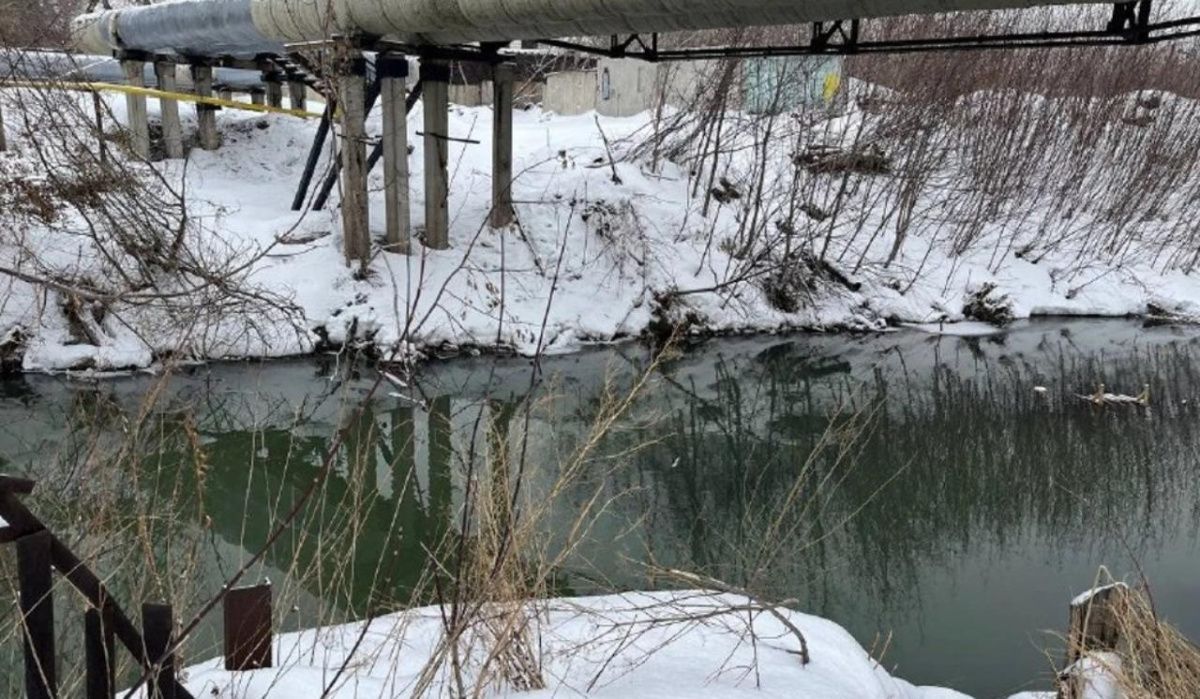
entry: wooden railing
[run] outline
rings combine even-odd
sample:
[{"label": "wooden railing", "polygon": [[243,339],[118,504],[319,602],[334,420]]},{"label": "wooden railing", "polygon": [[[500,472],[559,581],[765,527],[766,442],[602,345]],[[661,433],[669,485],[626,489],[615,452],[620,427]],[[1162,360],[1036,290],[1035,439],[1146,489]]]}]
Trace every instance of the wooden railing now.
[{"label": "wooden railing", "polygon": [[24,670],[27,699],[53,699],[59,696],[56,652],[53,595],[53,574],[56,570],[87,601],[89,608],[85,613],[86,699],[111,699],[114,693],[115,637],[149,676],[149,696],[165,699],[193,699],[192,695],[176,680],[172,648],[173,616],[170,605],[144,604],[142,610],[142,628],[140,632],[95,574],[26,508],[19,497],[33,493],[34,481],[0,475],[0,516],[8,525],[0,531],[0,543],[15,543],[18,561],[19,603],[24,643]]},{"label": "wooden railing", "polygon": [[[195,699],[177,679],[175,663],[174,615],[170,604],[142,604],[140,632],[97,576],[21,502],[21,497],[33,493],[34,481],[0,474],[0,517],[7,523],[0,531],[0,544],[15,544],[18,564],[19,600],[24,659],[24,681],[27,699],[56,699],[60,696],[54,621],[53,574],[57,571],[88,603],[84,616],[86,699],[112,699],[115,691],[115,639],[119,641],[139,665],[147,680],[147,695],[153,699]],[[271,590],[269,585],[230,590],[224,595],[226,670],[247,670],[271,667]]]}]

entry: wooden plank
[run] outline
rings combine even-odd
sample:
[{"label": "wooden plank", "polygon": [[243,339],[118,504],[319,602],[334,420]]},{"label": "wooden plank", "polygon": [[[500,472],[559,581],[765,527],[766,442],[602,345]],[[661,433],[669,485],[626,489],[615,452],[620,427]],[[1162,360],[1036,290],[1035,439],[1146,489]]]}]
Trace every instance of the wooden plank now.
[{"label": "wooden plank", "polygon": [[24,536],[17,541],[17,551],[19,586],[19,604],[23,622],[25,687],[27,699],[52,699],[57,696],[57,679],[55,651],[51,553],[52,535],[44,529]]},{"label": "wooden plank", "polygon": [[146,656],[152,664],[148,686],[149,699],[177,699],[175,676],[175,667],[174,654],[171,650],[174,625],[172,609],[169,605],[146,603],[142,608],[143,635],[146,647]]},{"label": "wooden plank", "polygon": [[[56,537],[51,536],[50,556],[53,567],[95,608],[110,608],[113,619],[113,629],[118,640],[143,668],[150,668],[151,662],[147,659],[146,648],[141,633],[123,610],[113,602],[107,590],[96,575]],[[44,524],[13,496],[0,493],[0,514],[9,524],[11,529],[26,534],[45,531]],[[174,687],[176,699],[192,699],[192,695],[176,681]]]},{"label": "wooden plank", "polygon": [[1121,583],[1114,583],[1094,590],[1070,605],[1068,639],[1068,665],[1078,660],[1082,655],[1092,651],[1107,651],[1115,649],[1119,641],[1119,618],[1128,603],[1129,588]]},{"label": "wooden plank", "polygon": [[115,643],[111,608],[107,607],[103,611],[94,608],[85,611],[86,699],[112,699],[115,691]]},{"label": "wooden plank", "polygon": [[272,586],[268,583],[262,585],[232,589],[224,597],[224,643],[225,669],[229,671],[245,671],[272,667]]}]

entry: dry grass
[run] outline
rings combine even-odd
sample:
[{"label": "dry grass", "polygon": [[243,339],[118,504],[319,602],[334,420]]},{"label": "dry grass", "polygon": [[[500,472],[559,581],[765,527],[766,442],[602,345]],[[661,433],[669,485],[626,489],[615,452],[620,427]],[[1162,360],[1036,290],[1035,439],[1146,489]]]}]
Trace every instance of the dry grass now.
[{"label": "dry grass", "polygon": [[[1089,656],[1092,665],[1108,675],[1125,699],[1193,699],[1200,696],[1200,649],[1157,614],[1149,586],[1143,585],[1135,590],[1120,585],[1103,610],[1098,603],[1085,611],[1090,619],[1101,614],[1116,644],[1111,653]],[[1085,679],[1071,669],[1080,667],[1077,663],[1062,673],[1059,694],[1063,699],[1074,699],[1089,696],[1084,689],[1089,680],[1095,686],[1095,671],[1089,672],[1089,678]],[[1078,639],[1072,638],[1069,657],[1077,657],[1084,649]]]}]

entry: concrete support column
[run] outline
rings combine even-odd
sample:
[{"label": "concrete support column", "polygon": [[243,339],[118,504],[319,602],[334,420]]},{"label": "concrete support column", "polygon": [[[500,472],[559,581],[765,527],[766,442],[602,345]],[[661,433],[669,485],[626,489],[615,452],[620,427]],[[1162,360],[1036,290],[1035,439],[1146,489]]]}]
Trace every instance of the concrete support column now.
[{"label": "concrete support column", "polygon": [[[167,158],[174,159],[180,159],[184,157],[183,134],[178,101],[174,99],[160,98],[160,107],[164,150]],[[176,67],[173,62],[155,61],[154,68],[159,91],[177,93]]]},{"label": "concrete support column", "polygon": [[377,59],[376,70],[381,82],[381,103],[383,122],[383,158],[385,183],[386,227],[387,244],[390,251],[406,254],[411,253],[410,232],[410,205],[406,98],[407,94],[406,84],[409,70],[406,56],[397,54],[382,54]]},{"label": "concrete support column", "polygon": [[[220,139],[216,124],[217,106],[197,103],[196,107],[199,130],[199,143],[202,150],[214,151],[220,147]],[[198,97],[213,97],[213,70],[211,66],[203,65],[192,65],[190,69],[195,91]]]},{"label": "concrete support column", "polygon": [[511,224],[514,218],[512,198],[513,121],[514,76],[512,64],[495,64],[493,71],[494,99],[493,144],[492,162],[493,168],[493,192],[490,222],[492,227],[501,228]]},{"label": "concrete support column", "polygon": [[266,102],[266,97],[264,89],[254,89],[251,93],[251,100],[252,104],[263,106]]},{"label": "concrete support column", "polygon": [[307,110],[307,85],[303,82],[299,80],[292,80],[288,82],[288,87],[290,106],[292,110]]},{"label": "concrete support column", "polygon": [[265,86],[266,105],[275,108],[282,108],[283,104],[283,88],[282,75],[273,71],[263,72],[263,79]]},{"label": "concrete support column", "polygon": [[[146,95],[127,93],[126,98],[129,126],[129,144],[132,151],[137,157],[148,160],[150,156],[150,137]],[[123,57],[120,62],[127,84],[132,87],[145,88],[144,72],[146,63],[143,57],[131,55],[127,58]]]},{"label": "concrete support column", "polygon": [[440,60],[422,60],[420,74],[423,87],[424,123],[425,244],[432,249],[449,249],[448,224],[448,91],[450,74],[448,62]]},{"label": "concrete support column", "polygon": [[342,200],[341,205],[345,257],[348,265],[355,260],[359,261],[361,269],[365,271],[370,257],[370,242],[366,154],[366,63],[360,52],[349,52],[337,69],[337,81],[341,126]]},{"label": "concrete support column", "polygon": [[217,93],[219,98],[225,101],[233,101],[234,96],[232,90],[227,88],[221,88]]}]

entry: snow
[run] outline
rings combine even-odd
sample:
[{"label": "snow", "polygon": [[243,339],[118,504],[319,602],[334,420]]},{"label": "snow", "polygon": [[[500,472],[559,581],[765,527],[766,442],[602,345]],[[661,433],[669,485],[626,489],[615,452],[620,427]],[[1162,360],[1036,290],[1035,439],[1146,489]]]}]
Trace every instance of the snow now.
[{"label": "snow", "polygon": [[1003,333],[1004,329],[995,325],[974,321],[964,321],[955,323],[916,323],[906,324],[906,326],[927,333],[952,336],[971,337],[993,335]]},{"label": "snow", "polygon": [[[808,639],[812,661],[804,666],[798,656],[799,643],[771,614],[757,613],[753,622],[756,643],[747,635],[747,598],[703,592],[671,592],[553,600],[529,605],[527,611],[535,617],[536,647],[546,685],[545,689],[517,693],[530,699],[583,696],[618,699],[760,699],[810,697],[869,699],[956,699],[965,696],[950,690],[915,686],[889,675],[844,629],[829,621],[796,612],[784,612]],[[184,683],[194,695],[224,699],[395,698],[411,696],[414,685],[442,636],[442,610],[430,606],[372,620],[278,636],[274,645],[276,668],[236,673],[226,672],[219,657],[187,669]],[[439,671],[427,696],[450,696],[450,677]],[[464,660],[470,682],[484,650],[477,649]],[[324,692],[343,663],[348,668],[328,694]]]},{"label": "snow", "polygon": [[[293,305],[284,312],[210,318],[188,325],[165,313],[121,302],[102,324],[98,345],[78,341],[53,298],[10,276],[0,280],[0,338],[19,328],[28,340],[22,366],[31,372],[81,368],[103,371],[147,367],[165,354],[193,360],[298,355],[328,344],[370,342],[384,350],[439,352],[477,346],[525,354],[565,352],[639,335],[654,321],[658,300],[665,292],[680,291],[671,317],[695,319],[692,332],[772,332],[794,328],[875,330],[903,322],[931,332],[978,335],[994,332],[979,324],[961,324],[965,299],[988,283],[1009,302],[1016,319],[1049,314],[1119,316],[1144,314],[1149,304],[1183,314],[1200,310],[1200,276],[1107,258],[1061,244],[1034,262],[1010,254],[996,265],[996,249],[1025,234],[1000,222],[983,230],[980,243],[958,255],[921,229],[910,232],[892,265],[881,263],[891,246],[890,233],[845,252],[847,259],[862,255],[855,291],[833,282],[818,289],[794,313],[776,309],[755,281],[727,284],[740,264],[718,244],[738,229],[740,212],[735,206],[716,206],[705,216],[686,171],[668,162],[655,171],[644,161],[619,162],[615,182],[597,124],[618,151],[647,133],[651,117],[558,116],[533,108],[515,113],[515,191],[520,227],[497,232],[483,225],[490,207],[491,109],[453,107],[450,136],[479,143],[450,142],[452,249],[438,252],[414,243],[414,256],[379,252],[366,279],[358,280],[343,260],[338,209],[295,214],[289,208],[317,123],[286,116],[221,111],[218,118],[225,145],[216,153],[192,149],[188,163],[166,162],[156,165],[167,182],[185,185],[190,218],[198,227],[191,245],[208,257],[253,262],[238,281]],[[68,225],[28,232],[43,265],[61,271],[112,275],[81,247]],[[39,173],[20,112],[10,108],[5,122],[13,153],[0,154],[0,182],[7,171]],[[422,109],[416,108],[409,118],[414,226],[419,227],[423,206]],[[377,167],[371,179],[372,233],[383,236],[383,175]],[[24,272],[41,269],[8,243],[0,246],[0,262]],[[853,111],[819,128],[852,131],[862,116]],[[124,100],[108,96],[106,102],[117,120],[124,120]],[[184,105],[185,129],[194,133],[194,111]],[[381,131],[379,109],[367,124],[372,135]],[[735,158],[728,166],[731,177],[747,167]]]},{"label": "snow", "polygon": [[1064,670],[1063,675],[1074,678],[1079,691],[1077,696],[1081,699],[1123,699],[1124,694],[1120,688],[1120,682],[1114,675],[1120,671],[1122,663],[1119,655],[1111,652],[1093,652],[1086,655]]},{"label": "snow", "polygon": [[1089,602],[1096,595],[1115,588],[1127,588],[1127,584],[1120,582],[1117,582],[1100,586],[1085,591],[1073,598],[1070,604],[1073,607],[1081,606]]}]

